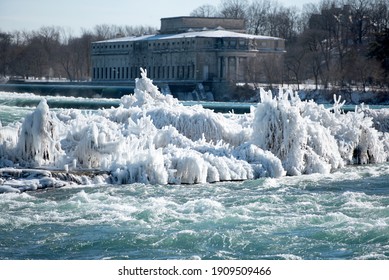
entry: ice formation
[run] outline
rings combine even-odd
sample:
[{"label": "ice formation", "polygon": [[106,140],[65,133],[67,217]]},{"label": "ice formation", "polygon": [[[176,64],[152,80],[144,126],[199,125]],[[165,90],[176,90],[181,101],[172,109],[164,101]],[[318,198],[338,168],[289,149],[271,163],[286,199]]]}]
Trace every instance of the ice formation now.
[{"label": "ice formation", "polygon": [[262,177],[276,177],[314,173],[327,173],[348,164],[363,163],[378,163],[387,161],[389,156],[389,139],[385,115],[359,108],[346,114],[341,112],[342,103],[335,98],[333,108],[328,109],[311,101],[301,101],[297,95],[289,90],[281,90],[277,96],[263,90],[260,94],[261,102],[248,114],[227,116],[199,106],[186,107],[170,95],[162,95],[142,69],[133,95],[123,96],[120,107],[99,110],[95,113],[84,113],[79,110],[51,111],[43,98],[35,111],[25,118],[23,122],[0,127],[0,165],[2,173],[1,190],[6,191],[23,189],[11,179],[20,170],[46,170],[41,172],[33,171],[31,177],[33,189],[38,187],[61,186],[62,182],[71,181],[79,184],[100,183],[126,184],[137,182],[155,184],[190,184],[234,180],[244,180]]}]

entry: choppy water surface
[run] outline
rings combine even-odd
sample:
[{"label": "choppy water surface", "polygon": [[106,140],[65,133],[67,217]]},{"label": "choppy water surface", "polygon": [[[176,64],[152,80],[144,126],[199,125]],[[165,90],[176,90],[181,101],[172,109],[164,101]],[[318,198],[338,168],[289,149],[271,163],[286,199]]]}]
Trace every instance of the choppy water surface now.
[{"label": "choppy water surface", "polygon": [[117,186],[88,186],[56,189],[18,194],[8,193],[0,194],[0,207],[2,211],[0,218],[0,259],[245,259],[389,259],[389,164],[368,166],[350,167],[328,175],[314,175],[197,185],[152,185],[136,184]]},{"label": "choppy water surface", "polygon": [[[1,191],[13,191],[0,194],[0,259],[389,259],[389,132],[388,111],[356,111],[346,115],[340,113],[338,101],[332,111],[313,103],[297,101],[296,96],[274,99],[270,93],[263,92],[264,102],[259,104],[253,113],[245,115],[230,114],[226,116],[196,106],[188,109],[169,97],[161,95],[146,77],[139,84],[135,95],[120,100],[47,97],[45,102],[31,94],[16,96],[7,93],[0,96],[0,167],[9,168],[0,179]],[[86,168],[105,172],[111,176],[109,180],[79,180],[79,185],[48,176],[40,178],[37,171],[30,172],[30,166],[82,172]],[[355,162],[381,162],[377,164],[342,167]],[[123,107],[109,110],[95,110],[119,104]],[[25,168],[20,176],[10,171]],[[215,108],[225,105],[211,104]],[[247,180],[226,182],[235,179]],[[50,185],[51,189],[40,189]]]}]

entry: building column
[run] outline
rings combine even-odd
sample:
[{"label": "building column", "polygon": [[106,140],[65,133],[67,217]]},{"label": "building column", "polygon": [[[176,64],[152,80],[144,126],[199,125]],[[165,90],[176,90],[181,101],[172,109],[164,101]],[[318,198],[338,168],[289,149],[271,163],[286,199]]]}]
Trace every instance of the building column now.
[{"label": "building column", "polygon": [[238,78],[239,72],[239,57],[235,57],[235,80],[238,81],[239,81],[239,76]]},{"label": "building column", "polygon": [[218,57],[217,66],[217,75],[218,79],[221,79],[222,77],[222,57]]},{"label": "building column", "polygon": [[236,72],[235,68],[236,66],[235,58],[236,57],[232,56],[228,58],[228,72],[227,79],[230,80],[234,80],[236,77],[235,78]]},{"label": "building column", "polygon": [[223,57],[224,62],[223,69],[223,77],[224,79],[228,79],[228,75],[229,61],[228,62],[229,58],[227,56],[225,57]]}]

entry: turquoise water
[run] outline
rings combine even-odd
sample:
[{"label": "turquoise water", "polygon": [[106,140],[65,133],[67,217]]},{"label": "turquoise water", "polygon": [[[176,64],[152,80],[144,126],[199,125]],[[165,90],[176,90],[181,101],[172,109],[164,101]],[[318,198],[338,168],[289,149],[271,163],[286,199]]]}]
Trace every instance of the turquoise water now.
[{"label": "turquoise water", "polygon": [[[142,184],[77,186],[18,193],[0,193],[0,259],[225,259],[389,259],[389,163],[377,165],[351,166],[326,175],[317,174],[274,179],[270,178],[240,182],[225,182],[213,184],[181,185],[148,185]],[[8,96],[0,106],[0,119],[3,125],[18,120],[33,110],[22,101],[11,104]],[[30,95],[29,100],[36,98]]]},{"label": "turquoise water", "polygon": [[249,181],[198,185],[170,185],[164,186],[136,184],[117,186],[96,186],[65,188],[19,194],[7,193],[0,195],[0,206],[2,213],[0,220],[0,259],[7,259],[389,259],[389,164],[368,166],[350,167],[328,175],[313,175]]}]

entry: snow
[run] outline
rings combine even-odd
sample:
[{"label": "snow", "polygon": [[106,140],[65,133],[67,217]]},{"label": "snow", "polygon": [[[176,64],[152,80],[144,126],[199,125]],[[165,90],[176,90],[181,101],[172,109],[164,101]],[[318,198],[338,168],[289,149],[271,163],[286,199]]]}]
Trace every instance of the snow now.
[{"label": "snow", "polygon": [[349,164],[383,163],[389,160],[388,110],[374,111],[362,106],[346,114],[342,112],[343,101],[335,97],[333,107],[329,109],[312,101],[302,101],[293,90],[281,89],[277,95],[261,90],[261,102],[247,114],[241,115],[216,113],[199,105],[186,107],[170,95],[163,95],[147,76],[147,72],[142,70],[141,78],[137,79],[134,94],[122,97],[119,108],[103,109],[94,114],[72,109],[51,111],[44,98],[34,111],[25,117],[23,121],[0,127],[0,170],[2,174],[0,182],[0,192],[34,190],[39,188],[56,187],[72,184],[128,184],[136,182],[148,184],[190,184],[237,180],[246,180],[264,177],[276,177],[316,173],[328,173]]},{"label": "snow", "polygon": [[205,30],[201,31],[192,31],[176,34],[164,34],[150,35],[136,36],[124,37],[94,42],[97,43],[117,43],[137,41],[148,41],[174,39],[179,39],[194,38],[198,37],[203,38],[231,38],[254,39],[264,39],[281,40],[280,38],[260,35],[256,35],[241,33],[225,30]]}]

